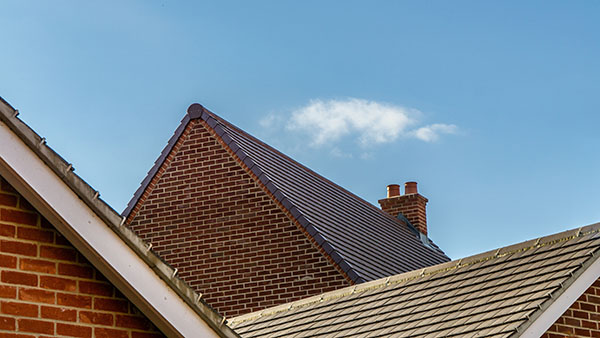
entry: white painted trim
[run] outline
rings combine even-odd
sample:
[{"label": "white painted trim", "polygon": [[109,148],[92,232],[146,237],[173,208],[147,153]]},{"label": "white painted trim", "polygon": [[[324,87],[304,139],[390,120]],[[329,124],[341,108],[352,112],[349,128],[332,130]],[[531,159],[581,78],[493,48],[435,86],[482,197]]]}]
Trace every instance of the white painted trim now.
[{"label": "white painted trim", "polygon": [[84,255],[96,267],[164,333],[169,336],[196,337],[216,337],[220,336],[184,300],[101,219],[15,134],[4,123],[0,122],[0,174],[6,179]]},{"label": "white painted trim", "polygon": [[596,260],[580,275],[576,277],[572,284],[545,310],[542,313],[519,337],[536,338],[541,337],[564,313],[600,276],[600,259],[593,257]]}]

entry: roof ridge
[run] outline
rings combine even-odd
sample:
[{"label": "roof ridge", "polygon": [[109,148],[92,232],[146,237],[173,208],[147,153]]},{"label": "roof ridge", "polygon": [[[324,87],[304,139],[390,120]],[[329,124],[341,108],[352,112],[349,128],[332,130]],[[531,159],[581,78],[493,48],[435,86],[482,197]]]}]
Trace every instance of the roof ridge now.
[{"label": "roof ridge", "polygon": [[280,203],[305,230],[325,252],[340,269],[354,282],[360,282],[365,281],[352,266],[324,235],[315,228],[310,220],[304,214],[299,207],[294,204],[261,167],[228,133],[226,128],[230,128],[237,132],[242,133],[246,136],[293,162],[310,171],[314,174],[320,176],[282,153],[232,124],[218,115],[208,110],[200,104],[194,103],[188,109],[188,116],[192,119],[203,119],[215,133],[234,153],[248,168],[268,190],[276,201]]},{"label": "roof ridge", "polygon": [[0,97],[0,121],[7,125],[89,208],[104,222],[147,264],[164,280],[166,284],[174,290],[200,317],[205,319],[217,332],[222,331],[231,336],[237,336],[227,325],[223,325],[225,318],[220,315],[208,304],[189,286],[176,275],[177,269],[172,268],[159,256],[146,243],[124,224],[125,219],[103,200],[99,197],[100,193],[74,172],[73,165],[66,160],[46,144],[46,140],[38,134],[28,125],[20,119],[18,110],[13,107]]},{"label": "roof ridge", "polygon": [[375,280],[325,293],[296,301],[234,317],[229,320],[229,324],[238,324],[265,316],[269,316],[299,308],[327,300],[337,299],[357,293],[382,288],[391,284],[396,284],[411,280],[452,270],[461,268],[484,261],[498,258],[523,251],[529,250],[564,241],[572,240],[579,237],[596,233],[600,233],[600,222],[585,226],[529,240],[455,260],[417,270],[407,272],[388,277]]},{"label": "roof ridge", "polygon": [[346,194],[351,196],[358,201],[386,216],[401,222],[400,220],[382,211],[382,210],[366,200],[334,182],[287,155],[270,145],[252,135],[211,111],[207,110],[205,111],[212,115],[222,124],[224,124],[258,143],[272,151],[278,155],[294,163],[311,174],[318,177],[334,188],[342,190]]}]

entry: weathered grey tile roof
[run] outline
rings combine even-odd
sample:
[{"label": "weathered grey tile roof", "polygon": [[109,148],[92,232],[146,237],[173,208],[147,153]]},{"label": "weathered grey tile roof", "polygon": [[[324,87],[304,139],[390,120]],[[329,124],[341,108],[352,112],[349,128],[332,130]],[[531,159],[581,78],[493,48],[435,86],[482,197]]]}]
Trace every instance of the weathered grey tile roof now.
[{"label": "weathered grey tile roof", "polygon": [[203,119],[228,146],[250,169],[308,233],[354,282],[360,283],[445,262],[450,259],[434,244],[426,246],[405,224],[393,218],[376,207],[311,170],[245,132],[198,104],[194,104],[188,109],[188,113],[123,213],[127,217],[132,210],[189,121],[196,118]]},{"label": "weathered grey tile roof", "polygon": [[569,286],[577,276],[597,259],[600,245],[600,223],[589,226],[526,242],[455,261],[358,285],[296,302],[233,318],[229,324],[243,337],[335,337],[381,336],[408,337],[507,337],[520,333]]}]

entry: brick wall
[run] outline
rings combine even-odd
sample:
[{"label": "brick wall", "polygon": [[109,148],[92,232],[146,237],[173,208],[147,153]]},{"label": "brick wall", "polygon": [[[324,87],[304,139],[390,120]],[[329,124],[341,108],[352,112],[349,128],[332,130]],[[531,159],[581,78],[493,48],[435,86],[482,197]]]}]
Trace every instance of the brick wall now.
[{"label": "brick wall", "polygon": [[0,177],[0,337],[43,337],[56,336],[79,337],[127,337],[131,338],[154,337],[162,337],[155,327],[117,290],[50,224],[21,196],[4,180]]},{"label": "brick wall", "polygon": [[383,211],[397,218],[398,213],[402,213],[409,221],[413,225],[421,232],[427,235],[427,229],[426,206],[428,200],[420,194],[407,194],[409,195],[404,195],[386,198],[378,201]]},{"label": "brick wall", "polygon": [[153,244],[153,249],[170,264],[179,269],[179,276],[204,296],[206,301],[222,314],[228,317],[254,311],[329,291],[349,285],[345,278],[325,257],[301,230],[267,194],[265,190],[209,131],[203,121],[192,120],[141,198],[130,217],[130,227],[145,240]]},{"label": "brick wall", "polygon": [[597,280],[552,326],[541,338],[588,337],[600,337],[600,280]]}]

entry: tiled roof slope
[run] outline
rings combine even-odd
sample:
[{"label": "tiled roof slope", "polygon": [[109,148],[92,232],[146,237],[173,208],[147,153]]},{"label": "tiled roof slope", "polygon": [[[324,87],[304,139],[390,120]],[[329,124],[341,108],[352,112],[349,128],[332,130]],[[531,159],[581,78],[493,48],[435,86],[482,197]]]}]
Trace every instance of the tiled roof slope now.
[{"label": "tiled roof slope", "polygon": [[546,309],[597,259],[600,245],[600,223],[594,225],[507,247],[456,261],[363,284],[288,304],[233,318],[229,325],[243,337],[316,337],[327,336],[354,337],[358,336],[433,337],[501,337],[518,336]]},{"label": "tiled roof slope", "polygon": [[188,113],[123,213],[127,217],[158,170],[190,119],[202,118],[228,146],[252,171],[277,199],[353,281],[359,283],[446,262],[450,259],[434,244],[427,246],[402,222],[391,217],[376,207],[330,181],[245,132],[198,104],[194,104],[188,109]]}]

